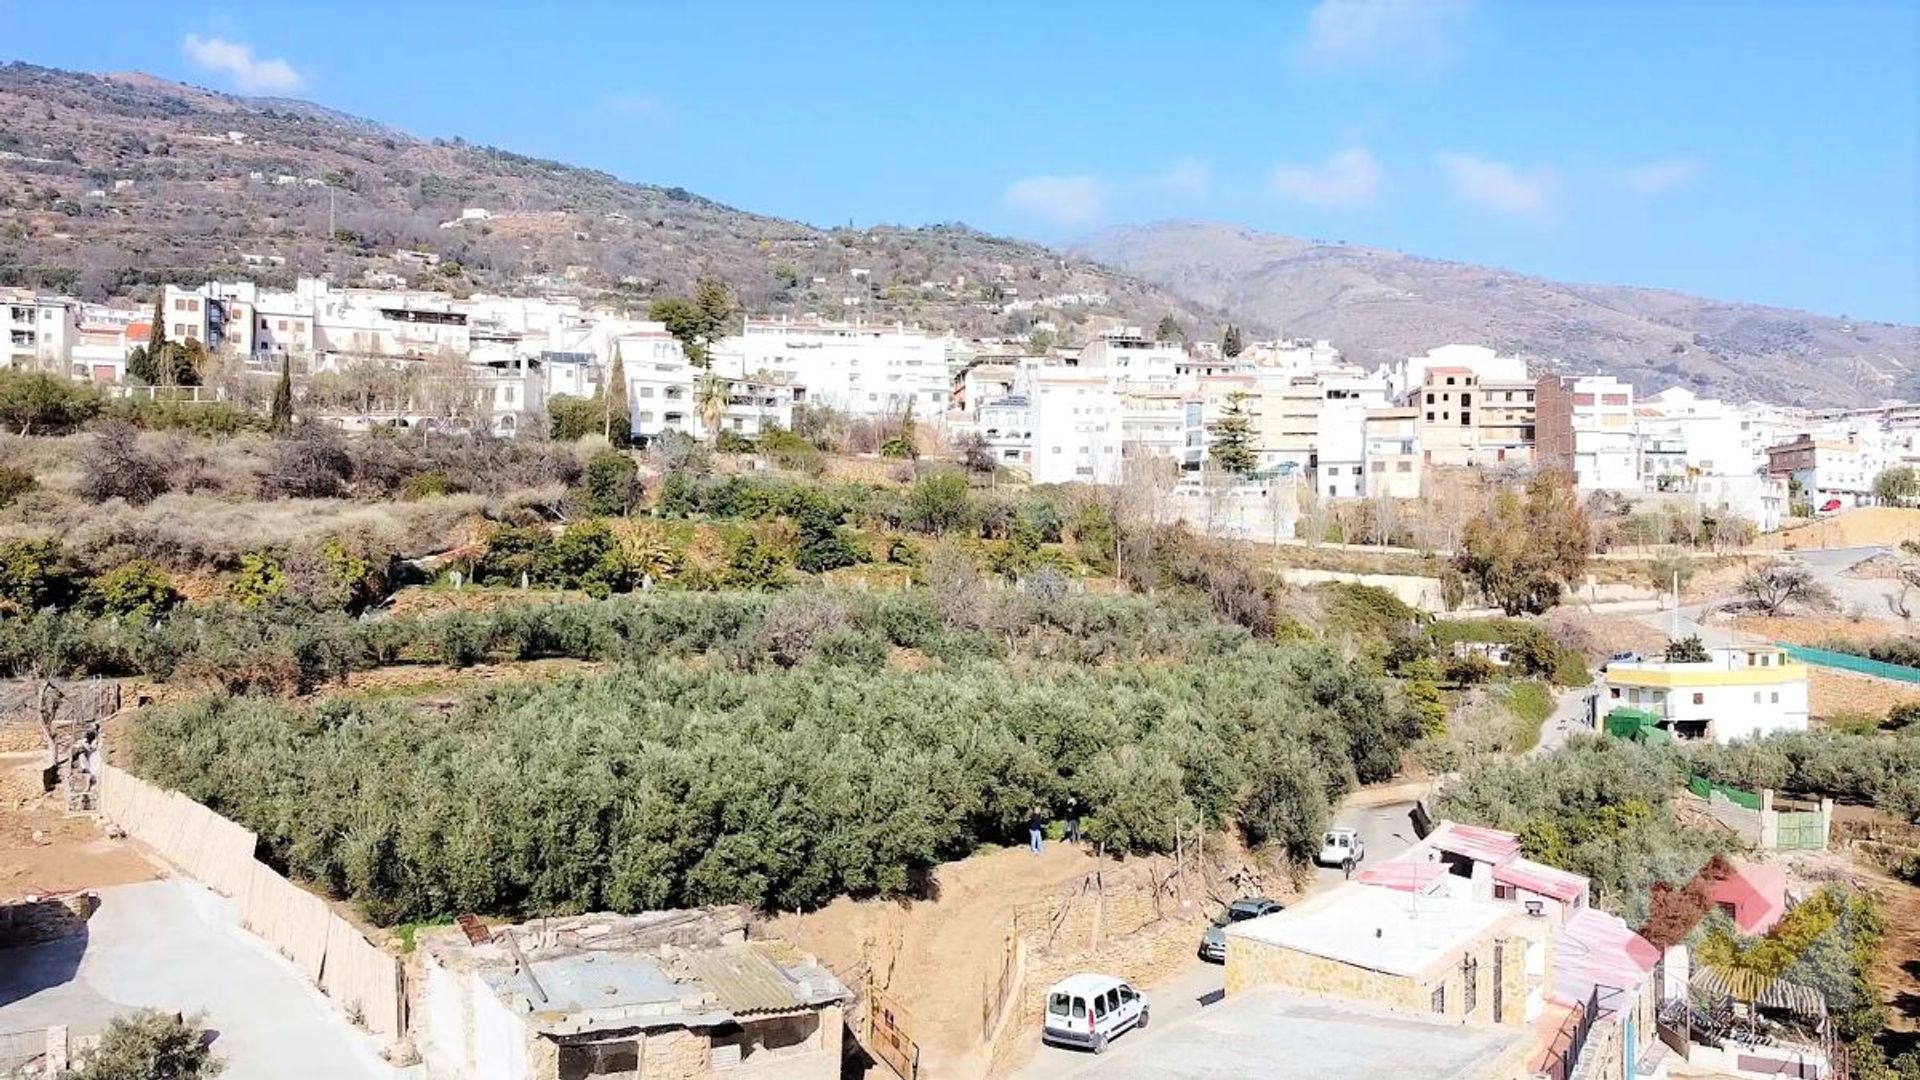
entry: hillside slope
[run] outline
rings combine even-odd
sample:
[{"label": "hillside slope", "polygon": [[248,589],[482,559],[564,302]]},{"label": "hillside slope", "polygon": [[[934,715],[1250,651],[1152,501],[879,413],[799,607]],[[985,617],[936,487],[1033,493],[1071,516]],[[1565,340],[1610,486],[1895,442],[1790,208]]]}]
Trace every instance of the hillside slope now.
[{"label": "hillside slope", "polygon": [[1868,404],[1889,396],[1920,394],[1920,328],[1883,323],[1851,323],[1798,311],[1704,299],[1646,288],[1564,284],[1518,273],[1361,247],[1320,243],[1211,223],[1171,222],[1105,231],[1079,246],[1078,251],[1198,301],[1282,328],[1291,335],[1330,338],[1350,355],[1367,362],[1415,354],[1444,341],[1479,343],[1562,362],[1565,369],[1614,373],[1649,392],[1682,382],[1701,392],[1808,405]]},{"label": "hillside slope", "polygon": [[[92,299],[128,285],[242,275],[286,285],[298,273],[352,281],[371,270],[420,279],[422,270],[392,260],[395,248],[428,250],[460,265],[425,275],[438,287],[612,292],[640,304],[654,294],[685,292],[701,272],[720,276],[754,309],[830,312],[912,320],[979,333],[1024,333],[1035,318],[1085,330],[1107,320],[1153,323],[1171,310],[1198,333],[1217,334],[1219,318],[1152,285],[1036,245],[984,235],[962,226],[825,230],[731,208],[679,189],[626,183],[608,174],[453,141],[430,141],[305,102],[233,97],[138,74],[92,76],[15,63],[0,66],[0,282],[70,289]],[[1094,297],[1036,311],[1020,310],[1024,302],[1065,296]],[[490,218],[441,228],[468,207],[487,209]]]}]

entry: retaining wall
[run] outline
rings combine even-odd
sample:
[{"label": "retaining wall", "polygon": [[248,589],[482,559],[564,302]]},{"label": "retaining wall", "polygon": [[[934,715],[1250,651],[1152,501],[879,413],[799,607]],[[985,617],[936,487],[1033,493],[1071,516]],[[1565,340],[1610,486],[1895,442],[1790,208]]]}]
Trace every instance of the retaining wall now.
[{"label": "retaining wall", "polygon": [[237,902],[243,926],[272,945],[359,1024],[392,1046],[406,1034],[405,979],[399,958],[375,946],[317,896],[301,889],[254,857],[258,836],[183,795],[159,788],[113,766],[102,767],[100,809],[109,820],[202,883]]}]

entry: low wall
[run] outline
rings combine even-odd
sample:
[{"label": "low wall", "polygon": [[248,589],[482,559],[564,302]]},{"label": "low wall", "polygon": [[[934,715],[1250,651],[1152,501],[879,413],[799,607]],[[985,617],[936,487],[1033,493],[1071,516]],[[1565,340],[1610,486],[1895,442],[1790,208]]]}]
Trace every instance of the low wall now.
[{"label": "low wall", "polygon": [[[1432,613],[1468,617],[1501,614],[1495,609],[1460,609],[1449,612],[1445,605],[1440,578],[1426,576],[1366,573],[1289,567],[1278,570],[1278,575],[1285,584],[1300,586],[1342,582],[1382,588],[1410,606]],[[1580,585],[1568,591],[1561,604],[1598,611],[1641,612],[1660,610],[1662,606],[1661,594],[1648,586],[1632,583],[1600,583],[1590,574]]]},{"label": "low wall", "polygon": [[181,794],[161,789],[117,768],[102,767],[100,811],[110,821],[207,886],[237,901],[243,926],[272,945],[359,1024],[392,1046],[406,1034],[405,982],[399,958],[375,946],[317,896],[303,890],[254,858],[257,835]]}]

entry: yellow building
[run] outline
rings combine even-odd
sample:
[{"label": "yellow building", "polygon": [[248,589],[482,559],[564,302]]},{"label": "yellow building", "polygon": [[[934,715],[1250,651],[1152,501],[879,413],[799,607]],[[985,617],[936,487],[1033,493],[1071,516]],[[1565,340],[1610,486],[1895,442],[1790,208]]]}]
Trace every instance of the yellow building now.
[{"label": "yellow building", "polygon": [[1678,739],[1703,739],[1725,743],[1736,739],[1761,737],[1779,731],[1805,731],[1809,723],[1808,668],[1777,647],[1741,647],[1708,649],[1708,660],[1695,662],[1640,661],[1608,663],[1598,707],[1604,713],[1621,707],[1653,714],[1659,727]]}]

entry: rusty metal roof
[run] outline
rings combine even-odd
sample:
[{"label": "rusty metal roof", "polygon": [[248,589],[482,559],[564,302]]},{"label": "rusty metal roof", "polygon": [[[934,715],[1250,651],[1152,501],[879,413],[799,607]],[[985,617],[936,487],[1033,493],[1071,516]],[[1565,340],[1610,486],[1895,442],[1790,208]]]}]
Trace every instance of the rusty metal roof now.
[{"label": "rusty metal roof", "polygon": [[808,1004],[800,985],[774,960],[754,944],[749,943],[680,952],[673,957],[672,966],[713,994],[716,1005],[738,1015],[791,1011]]}]

